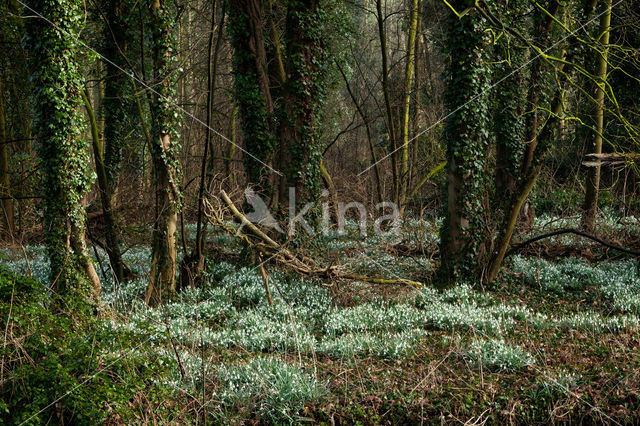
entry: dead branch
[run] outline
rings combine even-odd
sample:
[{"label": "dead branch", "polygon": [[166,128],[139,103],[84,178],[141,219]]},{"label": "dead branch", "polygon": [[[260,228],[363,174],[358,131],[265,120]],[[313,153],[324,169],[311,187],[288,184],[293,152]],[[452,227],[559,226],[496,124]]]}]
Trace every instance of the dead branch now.
[{"label": "dead branch", "polygon": [[311,277],[319,277],[329,279],[347,279],[379,284],[403,284],[421,288],[422,283],[408,279],[373,277],[343,271],[339,265],[334,265],[323,268],[317,266],[313,259],[295,254],[275,241],[247,219],[236,207],[224,190],[220,190],[221,199],[234,218],[243,225],[242,229],[247,229],[249,233],[244,233],[223,220],[223,213],[221,208],[216,209],[209,201],[205,200],[206,208],[205,214],[211,223],[220,227],[233,236],[239,238],[253,250],[266,258],[265,262],[272,259],[289,268],[303,275]]}]

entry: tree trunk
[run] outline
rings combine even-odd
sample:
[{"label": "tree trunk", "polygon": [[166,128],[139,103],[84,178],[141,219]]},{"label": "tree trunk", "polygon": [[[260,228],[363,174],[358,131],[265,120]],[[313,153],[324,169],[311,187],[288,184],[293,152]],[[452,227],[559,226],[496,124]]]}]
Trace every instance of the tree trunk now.
[{"label": "tree trunk", "polygon": [[93,108],[90,102],[87,91],[83,91],[82,96],[89,120],[92,139],[92,146],[99,189],[101,193],[101,202],[103,209],[103,218],[105,225],[105,250],[109,256],[114,275],[117,281],[129,279],[135,275],[122,259],[119,242],[119,238],[114,239],[114,234],[107,231],[110,229],[115,231],[117,228],[114,221],[113,204],[111,193],[108,189],[106,168],[105,168],[103,156],[103,147],[99,135],[98,126]]},{"label": "tree trunk", "polygon": [[[80,100],[83,80],[76,58],[78,54],[78,37],[82,21],[81,5],[73,1],[50,2],[34,0],[29,7],[52,20],[31,19],[27,21],[27,44],[30,50],[33,90],[33,102],[36,119],[35,132],[39,140],[39,152],[43,177],[42,191],[44,195],[44,226],[51,270],[51,286],[58,295],[67,296],[63,303],[72,302],[91,303],[99,299],[100,283],[87,251],[85,240],[85,220],[84,197],[90,186],[89,160],[86,143],[81,136]],[[51,31],[51,24],[57,27],[58,31]]]},{"label": "tree trunk", "polygon": [[[421,39],[420,35],[422,28],[423,2],[419,0],[418,8],[417,31],[414,46],[414,82],[413,95],[411,99],[411,105],[413,110],[412,117],[412,133],[417,136],[419,125],[419,113],[421,105],[420,92],[420,73],[421,69],[420,65]],[[404,195],[407,195],[414,186],[417,175],[418,154],[420,146],[418,137],[412,144],[411,157],[409,165],[409,172],[407,188]],[[410,200],[406,199],[404,205]]]},{"label": "tree trunk", "polygon": [[409,21],[409,25],[405,71],[402,118],[402,137],[401,158],[400,189],[399,199],[400,201],[400,213],[404,212],[405,202],[410,180],[409,169],[409,131],[410,127],[409,122],[410,114],[411,96],[413,87],[415,63],[415,52],[416,36],[418,24],[419,0],[412,0]]},{"label": "tree trunk", "polygon": [[[484,206],[485,188],[483,183],[486,179],[485,165],[490,136],[488,130],[489,122],[488,100],[489,72],[485,34],[475,11],[471,10],[461,18],[449,15],[447,29],[447,46],[451,56],[447,62],[448,81],[445,98],[449,114],[445,132],[447,147],[447,208],[441,234],[441,275],[445,282],[454,282],[459,279],[473,281],[481,275],[480,271],[486,255],[485,239],[486,229]],[[461,0],[454,3],[453,7],[463,11],[465,2]]]},{"label": "tree trunk", "polygon": [[227,29],[233,49],[234,96],[241,116],[245,150],[244,161],[248,185],[254,186],[257,193],[270,200],[274,195],[272,180],[264,164],[271,165],[275,146],[275,139],[273,135],[273,115],[274,109],[269,86],[268,67],[262,31],[264,20],[261,2],[257,0],[230,0]]},{"label": "tree trunk", "polygon": [[322,155],[316,132],[318,110],[320,106],[320,100],[323,95],[324,46],[315,26],[319,24],[319,0],[311,0],[306,2],[294,1],[288,3],[284,40],[286,48],[285,66],[288,73],[288,78],[282,91],[281,108],[278,113],[279,119],[279,140],[280,146],[279,169],[283,173],[279,187],[280,211],[284,211],[283,200],[288,198],[289,188],[295,188],[296,206],[302,206],[306,203],[318,201],[320,195],[321,175],[320,164]]},{"label": "tree trunk", "polygon": [[535,152],[532,156],[531,166],[529,172],[521,178],[518,187],[513,193],[509,201],[508,207],[505,212],[504,219],[499,236],[491,258],[488,264],[487,272],[485,276],[487,282],[492,282],[496,277],[499,271],[512,238],[513,233],[517,224],[519,213],[523,205],[534,185],[542,167],[544,158],[549,149],[558,115],[562,111],[563,94],[558,94],[553,102],[552,112],[543,128],[539,137],[539,143]]},{"label": "tree trunk", "polygon": [[[612,4],[610,0],[605,0],[605,12],[601,15],[600,20],[597,43],[596,46],[603,50],[597,52],[597,66],[594,85],[595,96],[595,100],[592,117],[594,129],[590,131],[593,142],[592,146],[586,148],[593,154],[598,154],[602,153],[602,146],[604,127],[604,109],[605,85],[607,74],[607,59],[610,29],[611,13]],[[585,230],[590,231],[594,230],[598,201],[598,196],[600,181],[600,165],[588,168],[586,179],[586,192],[582,217],[582,225]]]},{"label": "tree trunk", "polygon": [[338,195],[334,184],[330,174],[326,168],[322,160],[320,163],[320,168],[322,176],[324,183],[327,188],[329,194],[330,200],[331,209],[334,217],[334,223],[338,224],[340,219],[339,210],[339,206]]},{"label": "tree trunk", "polygon": [[231,139],[232,143],[230,143],[228,149],[227,153],[227,157],[225,163],[227,186],[231,191],[235,182],[234,175],[234,169],[233,165],[235,154],[235,150],[237,142],[237,122],[238,108],[234,106],[232,113],[230,127]]},{"label": "tree trunk", "polygon": [[[126,91],[129,84],[127,77],[120,68],[126,69],[128,65],[124,56],[128,50],[127,38],[128,30],[124,8],[122,0],[109,0],[106,5],[105,12],[106,22],[104,32],[106,61],[105,66],[106,72],[104,86],[103,110],[105,143],[104,152],[101,146],[98,153],[94,146],[94,155],[102,170],[98,170],[98,180],[104,217],[106,249],[116,280],[120,282],[129,278],[130,272],[125,274],[126,269],[122,260],[121,241],[117,218],[115,212],[115,197],[117,190],[117,180],[120,172],[127,131],[127,116],[129,112],[129,103],[126,99]],[[97,154],[101,157],[99,161]]]},{"label": "tree trunk", "polygon": [[[525,124],[523,116],[525,109],[526,93],[521,72],[512,73],[524,63],[525,56],[521,49],[513,49],[509,46],[500,44],[495,48],[499,60],[504,61],[497,66],[498,70],[494,81],[500,82],[500,88],[494,92],[496,105],[493,119],[496,142],[495,191],[495,203],[501,207],[503,199],[510,197],[516,189],[525,142]],[[510,65],[506,62],[510,56]]]},{"label": "tree trunk", "polygon": [[145,301],[152,305],[160,304],[175,292],[176,274],[176,235],[178,216],[181,206],[179,183],[180,173],[177,155],[177,143],[171,139],[177,139],[177,113],[173,105],[176,91],[173,69],[175,42],[170,33],[173,16],[168,7],[160,0],[153,0],[151,6],[154,76],[154,90],[151,94],[151,112],[153,124],[152,141],[152,153],[156,176],[156,216],[154,224],[150,281],[146,292]]},{"label": "tree trunk", "polygon": [[384,97],[386,114],[387,114],[387,127],[390,144],[392,166],[393,184],[393,199],[396,204],[399,204],[399,177],[397,144],[393,112],[391,102],[388,78],[388,63],[386,37],[384,24],[385,19],[382,8],[382,0],[376,0],[377,19],[378,27],[378,35],[380,40],[380,44],[382,63],[382,85]]}]

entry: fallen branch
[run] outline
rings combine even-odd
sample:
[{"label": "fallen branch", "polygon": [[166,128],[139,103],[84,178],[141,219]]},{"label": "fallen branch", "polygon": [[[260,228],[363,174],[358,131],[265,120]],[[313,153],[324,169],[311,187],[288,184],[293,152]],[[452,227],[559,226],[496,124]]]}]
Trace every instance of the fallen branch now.
[{"label": "fallen branch", "polygon": [[318,267],[313,260],[307,257],[296,255],[275,241],[247,219],[235,206],[224,190],[221,190],[221,199],[232,214],[250,233],[244,233],[224,221],[220,212],[215,210],[209,201],[205,200],[207,208],[205,214],[210,221],[234,236],[241,239],[261,256],[267,259],[263,262],[273,259],[285,266],[301,274],[311,277],[320,277],[328,279],[347,279],[379,284],[403,284],[421,288],[422,283],[408,279],[398,278],[371,277],[348,272],[341,270],[340,266],[331,266],[324,268]]},{"label": "fallen branch", "polygon": [[540,240],[554,236],[571,233],[594,241],[611,249],[635,256],[640,256],[640,252],[612,244],[592,235],[573,228],[567,228],[543,234],[525,241],[517,245],[509,250],[508,254],[511,254],[530,244]]},{"label": "fallen branch", "polygon": [[640,157],[637,153],[590,153],[585,155],[588,161],[584,161],[582,164],[587,167],[597,167],[606,165],[613,166],[624,164],[637,159]]}]

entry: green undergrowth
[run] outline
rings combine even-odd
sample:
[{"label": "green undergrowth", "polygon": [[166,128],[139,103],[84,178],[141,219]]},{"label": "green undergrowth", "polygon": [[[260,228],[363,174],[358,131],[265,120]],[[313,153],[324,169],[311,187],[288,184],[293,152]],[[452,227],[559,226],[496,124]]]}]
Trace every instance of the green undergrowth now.
[{"label": "green undergrowth", "polygon": [[[106,256],[98,249],[103,286],[99,317],[89,320],[50,313],[53,296],[44,285],[49,270],[43,248],[27,247],[25,253],[6,252],[2,261],[2,329],[9,332],[3,352],[2,418],[10,423],[34,417],[30,423],[62,422],[87,423],[91,419],[115,422],[157,422],[270,423],[330,422],[395,423],[480,418],[487,411],[492,422],[513,421],[546,424],[564,407],[570,418],[598,418],[591,405],[612,414],[616,405],[638,409],[640,402],[613,385],[619,382],[628,387],[640,382],[638,348],[640,275],[634,261],[591,264],[571,258],[556,263],[516,256],[508,264],[503,281],[486,290],[463,283],[440,291],[429,286],[386,293],[366,283],[328,283],[318,279],[306,279],[267,264],[273,306],[268,303],[263,280],[256,267],[209,261],[201,288],[188,288],[159,308],[150,308],[142,302],[146,285],[145,272],[151,252],[147,247],[129,248],[124,257],[140,278],[124,283],[115,283],[104,264]],[[347,240],[350,245],[364,247],[364,256],[351,258],[356,269],[385,276],[411,277],[418,264],[430,265],[430,260],[415,254],[395,263],[381,242],[369,237],[363,241]],[[397,242],[414,248],[426,243],[438,227],[436,222],[408,224]],[[337,237],[329,237],[342,251],[347,250]],[[630,418],[623,409],[617,414],[621,420]],[[345,301],[339,295],[345,293],[354,295]],[[13,272],[34,276],[27,279]]]},{"label": "green undergrowth", "polygon": [[[41,282],[14,273],[4,267],[0,267],[0,325],[4,335],[2,349],[2,383],[0,387],[0,422],[8,424],[41,424],[56,423],[91,424],[107,420],[115,413],[124,418],[136,416],[136,408],[131,404],[139,394],[149,391],[149,402],[158,408],[158,415],[171,420],[175,406],[171,404],[160,405],[160,401],[170,396],[170,390],[154,384],[152,379],[162,377],[166,372],[161,364],[149,357],[120,356],[135,349],[144,353],[145,346],[124,335],[105,334],[99,319],[63,312],[70,303],[56,303],[56,296],[49,293]],[[103,354],[111,349],[110,342],[116,339],[119,343],[118,356],[110,358]]]}]

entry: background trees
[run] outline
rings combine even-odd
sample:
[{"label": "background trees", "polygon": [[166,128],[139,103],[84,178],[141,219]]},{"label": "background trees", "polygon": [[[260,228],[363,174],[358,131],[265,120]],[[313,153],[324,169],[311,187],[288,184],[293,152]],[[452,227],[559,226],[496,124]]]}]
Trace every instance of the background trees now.
[{"label": "background trees", "polygon": [[[70,87],[67,113],[76,120],[80,92],[84,91],[89,130],[74,121],[63,140],[73,141],[73,161],[86,165],[84,139],[92,138],[97,181],[90,191],[87,179],[74,189],[76,205],[86,190],[90,243],[105,248],[109,258],[106,268],[122,281],[130,275],[121,255],[134,240],[153,243],[148,301],[159,302],[164,291],[173,292],[179,271],[184,285],[192,285],[205,268],[206,238],[205,198],[221,187],[232,193],[252,185],[281,219],[288,213],[289,187],[295,190],[298,210],[309,201],[319,204],[322,185],[329,187],[335,211],[341,197],[370,204],[384,200],[394,200],[407,217],[444,216],[439,249],[444,280],[492,281],[497,275],[514,235],[533,223],[535,207],[529,197],[539,176],[556,186],[569,179],[584,186],[584,228],[592,230],[600,167],[581,168],[581,154],[601,145],[605,156],[615,151],[618,161],[632,161],[637,135],[637,105],[627,92],[637,90],[634,9],[604,2],[515,1],[490,3],[382,0],[364,0],[348,3],[325,0],[310,2],[233,0],[227,3],[195,0],[171,4],[155,1],[147,5],[116,0],[87,6],[87,23],[81,33],[71,15],[59,16],[80,38],[77,46],[66,33],[58,36],[73,75],[47,80],[35,73],[38,86]],[[27,236],[36,227],[36,204],[21,199],[39,196],[38,177],[65,180],[46,168],[29,167],[31,129],[43,134],[42,119],[31,127],[32,117],[48,117],[53,104],[33,103],[33,110],[17,107],[29,97],[19,78],[30,74],[24,62],[5,63],[2,81],[0,171],[5,229],[12,235]],[[6,45],[13,46],[21,32],[18,6],[7,4]],[[623,189],[608,174],[602,183],[625,195],[635,191],[636,179],[627,167]],[[30,42],[27,50],[12,50],[36,65],[39,45]],[[92,49],[101,53],[100,62],[82,59]],[[195,222],[195,242],[190,249],[189,228]],[[139,228],[146,223],[154,228],[148,235]],[[78,222],[78,242],[83,225]]]}]

